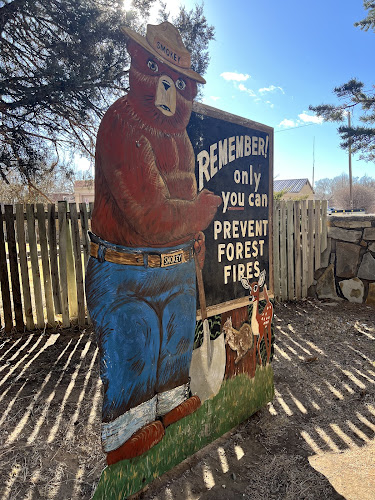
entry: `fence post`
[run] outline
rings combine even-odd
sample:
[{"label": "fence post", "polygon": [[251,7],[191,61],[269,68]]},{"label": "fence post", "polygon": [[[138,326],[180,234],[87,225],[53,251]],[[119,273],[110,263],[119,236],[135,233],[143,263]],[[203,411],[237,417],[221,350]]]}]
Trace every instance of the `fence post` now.
[{"label": "fence post", "polygon": [[315,270],[319,269],[321,265],[321,222],[320,205],[320,201],[316,200],[315,201]]},{"label": "fence post", "polygon": [[287,292],[287,262],[286,247],[287,243],[286,238],[287,237],[286,230],[286,206],[285,201],[281,201],[280,204],[280,264],[281,274],[280,278],[281,286],[281,300],[286,300],[288,295]]},{"label": "fence post", "polygon": [[309,199],[308,204],[308,286],[312,285],[314,278],[314,270],[315,272],[314,263],[314,201]]},{"label": "fence post", "polygon": [[0,205],[0,276],[2,296],[3,308],[4,316],[5,332],[11,332],[13,325],[13,320],[11,304],[8,270],[6,252],[4,233],[3,224],[3,213]]},{"label": "fence post", "polygon": [[323,252],[327,247],[328,242],[327,241],[327,232],[328,234],[327,225],[327,219],[328,201],[326,200],[322,200],[321,205],[321,209],[322,213],[321,218],[322,229],[321,238],[321,252]]},{"label": "fence post", "polygon": [[35,222],[34,205],[27,205],[26,208],[27,222],[30,256],[33,280],[33,284],[37,321],[37,328],[44,328],[45,324],[43,308],[42,292],[40,276],[39,260],[38,259],[37,242],[35,228]]},{"label": "fence post", "polygon": [[308,281],[308,250],[307,227],[307,207],[306,200],[301,201],[301,221],[302,243],[302,297],[307,297]]},{"label": "fence post", "polygon": [[38,223],[39,233],[39,241],[41,252],[41,256],[43,275],[45,299],[47,315],[47,321],[50,326],[55,326],[55,320],[52,289],[50,268],[48,252],[48,248],[46,228],[45,219],[45,210],[43,204],[38,203],[36,206],[36,210]]},{"label": "fence post", "polygon": [[5,216],[8,251],[12,289],[13,306],[15,318],[16,328],[19,331],[23,331],[24,327],[22,303],[19,274],[17,249],[14,226],[13,205],[5,205]]},{"label": "fence post", "polygon": [[274,205],[273,231],[273,255],[274,277],[274,290],[275,298],[279,300],[280,298],[280,243],[279,245],[280,237],[280,206],[279,202],[275,202]]},{"label": "fence post", "polygon": [[[69,303],[69,310],[70,318],[77,318],[78,314],[77,289],[75,268],[73,251],[72,234],[72,229],[70,217],[67,217],[67,229],[66,234],[67,244],[66,248],[67,268],[68,289]],[[68,209],[68,204],[66,201],[66,205]]]},{"label": "fence post", "polygon": [[61,296],[60,289],[59,273],[58,260],[57,243],[56,230],[56,212],[54,204],[48,204],[48,212],[47,216],[48,220],[48,240],[50,253],[51,275],[53,295],[54,305],[56,314],[62,314]]},{"label": "fence post", "polygon": [[75,264],[76,284],[77,296],[78,318],[78,322],[79,326],[85,326],[85,299],[83,281],[82,259],[81,256],[81,246],[78,222],[78,217],[77,208],[75,203],[70,203],[71,229],[71,233],[73,245],[74,257]]},{"label": "fence post", "polygon": [[58,202],[59,237],[59,261],[60,277],[61,295],[62,317],[62,324],[64,328],[70,327],[69,310],[68,282],[67,271],[67,217],[66,202]]},{"label": "fence post", "polygon": [[35,326],[33,318],[31,297],[29,275],[27,254],[26,247],[25,231],[24,210],[23,204],[16,204],[16,223],[18,246],[19,259],[21,272],[22,289],[23,295],[25,317],[27,330],[34,330]]},{"label": "fence post", "polygon": [[295,294],[297,300],[301,299],[302,295],[301,270],[301,223],[300,216],[301,218],[300,209],[300,202],[295,200],[294,205],[294,242],[295,264]]},{"label": "fence post", "polygon": [[287,251],[288,273],[288,299],[293,301],[294,297],[294,281],[295,277],[294,268],[294,246],[293,235],[294,231],[293,214],[293,201],[289,200],[287,203]]}]

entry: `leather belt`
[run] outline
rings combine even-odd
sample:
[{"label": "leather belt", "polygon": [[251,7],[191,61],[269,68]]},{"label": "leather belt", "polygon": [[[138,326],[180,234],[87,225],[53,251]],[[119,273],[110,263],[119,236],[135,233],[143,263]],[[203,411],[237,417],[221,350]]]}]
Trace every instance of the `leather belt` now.
[{"label": "leather belt", "polygon": [[187,262],[193,258],[193,249],[191,248],[178,250],[176,251],[158,254],[146,253],[127,253],[114,250],[103,245],[98,244],[94,242],[90,242],[90,256],[96,258],[100,261],[106,261],[118,264],[137,266],[143,266],[152,268],[167,267]]}]

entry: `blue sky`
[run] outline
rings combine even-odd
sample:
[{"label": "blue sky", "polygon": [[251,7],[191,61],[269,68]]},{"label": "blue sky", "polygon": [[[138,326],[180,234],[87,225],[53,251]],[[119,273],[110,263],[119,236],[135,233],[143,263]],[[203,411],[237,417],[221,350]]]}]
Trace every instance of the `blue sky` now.
[{"label": "blue sky", "polygon": [[[215,26],[217,39],[210,44],[211,63],[205,76],[207,83],[204,87],[204,103],[273,127],[275,131],[274,176],[280,179],[308,177],[312,182],[313,146],[315,141],[315,181],[321,178],[335,176],[348,171],[348,154],[339,147],[337,124],[321,123],[308,109],[309,105],[337,102],[332,92],[334,87],[356,77],[364,82],[368,89],[375,83],[374,57],[375,51],[375,34],[355,28],[353,24],[366,16],[362,0],[316,0],[312,2],[292,0],[269,0],[264,2],[251,0],[205,0],[204,11],[209,23]],[[371,175],[375,177],[375,164],[358,160],[358,156],[352,156],[353,176]],[[168,7],[172,14],[176,12],[179,4],[177,0],[167,0]],[[189,9],[194,7],[195,1],[187,0],[182,3]],[[354,124],[360,113],[355,112],[353,119]]]},{"label": "blue sky", "polygon": [[[269,0],[264,2],[251,0],[205,0],[204,11],[209,23],[215,26],[217,39],[210,44],[211,63],[205,76],[207,83],[204,87],[204,103],[273,127],[275,131],[274,175],[281,179],[307,177],[312,181],[313,145],[315,136],[315,180],[326,177],[332,177],[348,171],[348,154],[339,147],[339,137],[336,125],[327,123],[319,124],[308,109],[309,105],[336,102],[332,91],[334,87],[355,77],[363,81],[369,89],[375,82],[375,34],[355,28],[353,24],[366,16],[362,0],[316,0],[312,2],[292,0]],[[371,175],[375,177],[375,164],[361,161],[355,155],[352,162],[353,176]],[[196,2],[188,0],[183,4],[191,9]],[[170,1],[171,10],[179,2]],[[354,122],[360,113],[354,112]],[[300,128],[291,128],[311,124]]]}]

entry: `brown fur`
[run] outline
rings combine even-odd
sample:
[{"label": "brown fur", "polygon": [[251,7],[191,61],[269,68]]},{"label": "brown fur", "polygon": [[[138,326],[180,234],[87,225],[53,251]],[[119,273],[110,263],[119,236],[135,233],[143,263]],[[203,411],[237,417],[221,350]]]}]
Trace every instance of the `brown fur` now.
[{"label": "brown fur", "polygon": [[[159,247],[176,245],[193,239],[195,234],[208,227],[222,199],[205,190],[198,194],[194,172],[195,159],[192,146],[185,129],[190,117],[193,99],[197,91],[196,82],[180,74],[150,55],[142,47],[131,41],[128,46],[132,59],[129,75],[130,90],[127,96],[119,99],[109,109],[103,119],[98,132],[96,154],[95,205],[92,224],[93,231],[104,239],[114,243],[132,247],[143,246]],[[174,116],[166,116],[155,105],[157,86],[161,76],[167,76],[175,82],[181,77],[187,85],[183,90],[176,89],[176,110]],[[154,73],[147,64],[152,58],[158,66],[158,72]]]}]

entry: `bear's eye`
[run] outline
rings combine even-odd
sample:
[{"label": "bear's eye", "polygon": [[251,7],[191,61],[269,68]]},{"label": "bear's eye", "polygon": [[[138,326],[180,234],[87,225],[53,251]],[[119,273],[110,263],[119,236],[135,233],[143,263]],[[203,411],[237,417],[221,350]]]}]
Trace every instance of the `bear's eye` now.
[{"label": "bear's eye", "polygon": [[148,60],[147,64],[150,69],[154,72],[157,72],[158,70],[158,65],[152,60]]},{"label": "bear's eye", "polygon": [[175,82],[176,87],[180,90],[184,90],[186,86],[186,84],[184,80],[180,78]]}]

